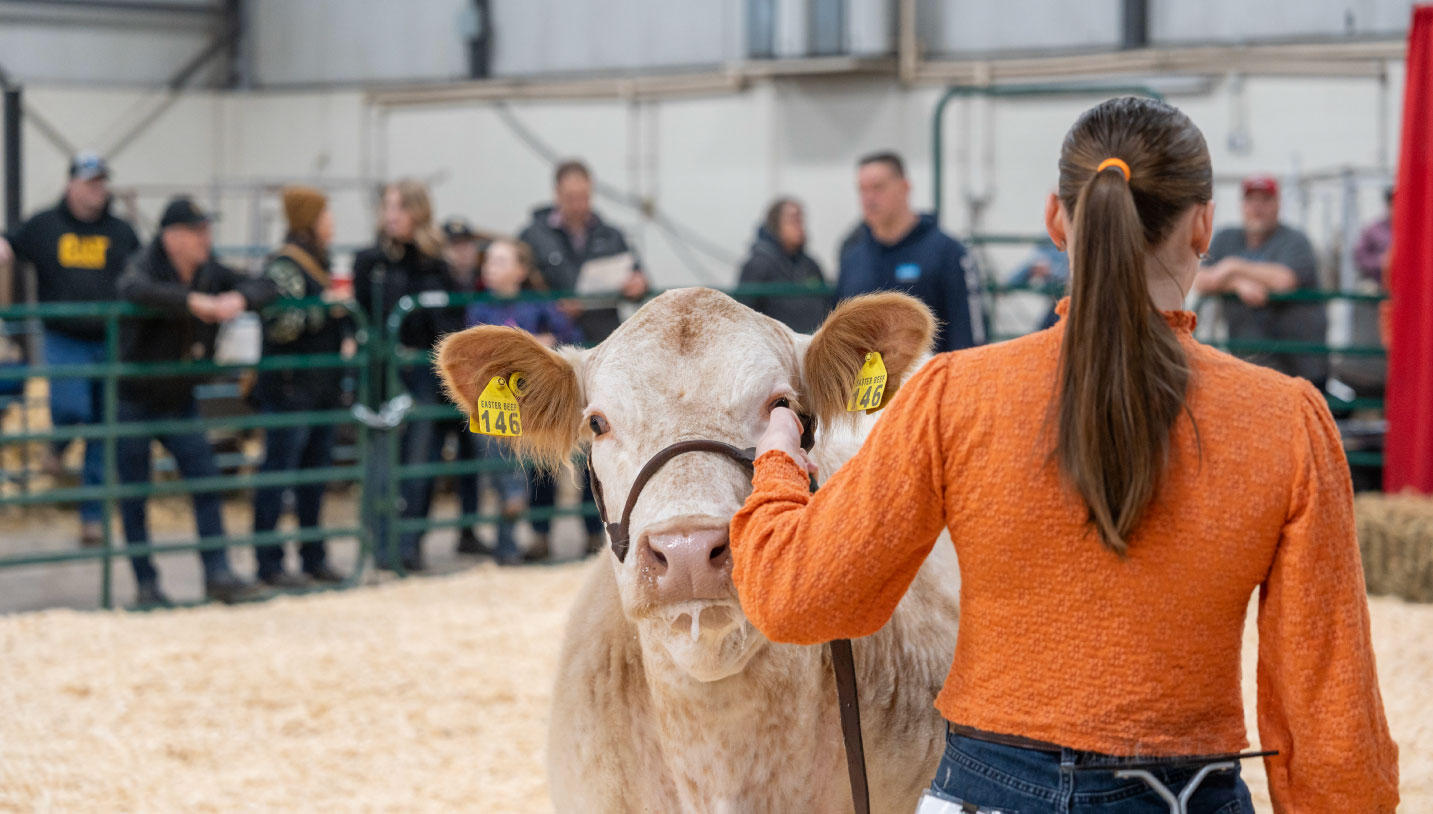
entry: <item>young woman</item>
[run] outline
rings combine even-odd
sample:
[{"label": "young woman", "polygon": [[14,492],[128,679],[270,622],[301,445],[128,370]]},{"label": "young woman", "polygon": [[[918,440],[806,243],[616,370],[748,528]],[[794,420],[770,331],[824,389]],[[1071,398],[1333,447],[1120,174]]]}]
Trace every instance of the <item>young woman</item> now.
[{"label": "young woman", "polygon": [[[942,529],[950,531],[961,565],[962,617],[953,667],[935,704],[951,724],[946,749],[930,794],[984,811],[1119,813],[1168,810],[1139,780],[1115,778],[1113,769],[1073,770],[1118,762],[1238,752],[1247,745],[1240,689],[1240,642],[1250,595],[1259,595],[1259,724],[1261,748],[1280,752],[1266,761],[1275,810],[1306,812],[1392,812],[1397,804],[1397,750],[1387,731],[1375,670],[1347,468],[1337,430],[1319,393],[1308,383],[1236,360],[1192,339],[1193,315],[1180,309],[1212,235],[1211,170],[1205,139],[1186,116],[1162,102],[1122,97],[1082,114],[1063,141],[1058,192],[1046,204],[1048,232],[1072,259],[1071,293],[1054,328],[1003,344],[938,356],[903,386],[858,454],[812,497],[795,414],[777,409],[759,446],[753,492],[731,527],[734,576],[747,616],[773,640],[807,643],[867,635],[886,623]],[[1253,811],[1239,776],[1222,772],[1203,781],[1188,810],[1208,814]],[[1154,773],[1177,792],[1191,780],[1193,769],[1166,765]]]},{"label": "young woman", "polygon": [[[395,336],[387,336],[387,317],[402,297],[430,291],[456,291],[455,284],[442,257],[442,238],[433,221],[432,208],[426,187],[416,180],[399,180],[384,189],[377,245],[359,253],[354,260],[354,293],[369,319],[370,330],[381,332],[388,341],[408,349],[429,351],[440,336],[463,327],[461,309],[417,309],[403,321]],[[375,538],[375,562],[379,568],[392,568],[399,559],[405,571],[423,571],[419,532],[407,532],[399,539],[396,554],[391,549],[391,534],[378,514],[370,520]],[[440,404],[440,387],[429,363],[421,362],[401,370],[402,385],[418,405]],[[435,423],[431,421],[409,422],[402,441],[402,459],[405,464],[421,464],[430,460]],[[432,479],[416,477],[400,483],[404,518],[425,517],[429,509]],[[381,354],[375,354],[375,365],[371,368],[370,399],[375,407],[398,393],[388,393]],[[381,461],[382,455],[372,455],[370,460]],[[384,480],[375,475],[374,483]]]},{"label": "young woman", "polygon": [[[526,288],[541,286],[530,247],[519,241],[502,238],[489,244],[481,270],[481,278],[485,291],[492,295],[492,300],[473,304],[467,311],[467,325],[505,325],[526,330],[548,347],[564,344],[581,344],[583,337],[571,319],[552,302],[517,300],[518,295]],[[529,507],[529,486],[521,467],[515,462],[509,469],[492,473],[492,481],[499,495],[501,507],[496,539],[495,558],[500,565],[514,565],[525,559],[518,553],[514,533],[515,521]],[[542,560],[550,556],[547,521],[533,521],[535,537],[526,559]],[[475,436],[481,438],[485,457],[496,460],[506,456],[506,450],[496,439],[486,436]]]},{"label": "young woman", "polygon": [[[330,287],[328,250],[334,234],[333,216],[321,191],[308,187],[286,187],[282,194],[288,230],[283,247],[266,262],[264,274],[276,287],[281,297],[298,299],[322,296]],[[323,307],[300,310],[281,310],[264,321],[264,357],[289,354],[339,354],[349,330],[346,321]],[[331,409],[340,401],[343,369],[261,371],[253,395],[261,413]],[[272,428],[266,431],[266,452],[260,473],[329,467],[334,443],[333,425]],[[310,581],[335,584],[344,578],[328,564],[324,541],[311,539],[298,546],[304,577],[284,571],[284,546],[280,544],[255,547],[259,580],[279,588],[303,587]],[[283,486],[255,489],[253,526],[255,534],[274,531],[280,518]],[[300,528],[318,527],[326,484],[314,483],[294,487],[297,516]]]}]

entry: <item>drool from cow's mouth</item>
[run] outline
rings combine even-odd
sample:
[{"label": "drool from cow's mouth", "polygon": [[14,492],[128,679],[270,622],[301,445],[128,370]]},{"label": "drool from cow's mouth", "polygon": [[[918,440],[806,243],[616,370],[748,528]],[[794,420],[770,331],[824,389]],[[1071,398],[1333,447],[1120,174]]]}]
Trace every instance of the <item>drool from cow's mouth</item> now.
[{"label": "drool from cow's mouth", "polygon": [[731,609],[724,605],[704,605],[701,603],[683,603],[672,608],[675,617],[670,617],[670,628],[675,633],[686,633],[694,643],[700,639],[703,626],[709,631],[724,633],[734,621]]}]

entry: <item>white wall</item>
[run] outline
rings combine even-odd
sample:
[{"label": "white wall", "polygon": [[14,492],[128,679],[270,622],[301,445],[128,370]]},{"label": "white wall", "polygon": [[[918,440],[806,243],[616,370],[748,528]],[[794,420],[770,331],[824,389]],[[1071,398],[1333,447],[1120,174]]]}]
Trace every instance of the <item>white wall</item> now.
[{"label": "white wall", "polygon": [[[716,259],[673,238],[629,206],[598,198],[597,209],[630,232],[658,284],[730,283],[766,203],[776,194],[794,194],[807,203],[812,252],[829,272],[838,241],[858,218],[852,163],[863,152],[892,147],[906,155],[917,207],[927,209],[931,198],[929,131],[938,88],[904,89],[891,81],[785,80],[758,84],[744,93],[633,104],[616,100],[512,104],[511,114],[559,154],[585,158],[601,181],[651,200],[659,211],[718,247]],[[492,103],[371,111],[357,92],[303,93],[186,94],[113,162],[117,187],[139,185],[140,227],[148,233],[166,195],[180,187],[215,203],[223,215],[218,237],[225,244],[275,240],[280,227],[274,190],[255,192],[212,183],[304,179],[332,186],[339,243],[369,242],[373,233],[373,196],[358,180],[414,175],[430,179],[438,215],[464,214],[482,228],[515,232],[550,194],[551,166],[509,128]],[[1204,130],[1221,178],[1258,170],[1281,174],[1347,165],[1374,166],[1380,157],[1377,84],[1370,80],[1257,79],[1246,82],[1242,105],[1229,82],[1216,83],[1211,93],[1170,97]],[[1099,100],[1088,98],[952,103],[947,119],[945,224],[957,233],[969,226],[965,189],[990,193],[981,228],[996,232],[1038,233],[1044,194],[1054,185],[1056,156],[1063,133],[1079,112]],[[156,97],[136,92],[30,89],[28,100],[77,143],[97,146]],[[33,126],[26,126],[26,210],[51,204],[63,183],[65,156],[45,144]],[[1308,220],[1316,243],[1328,244],[1324,228],[1336,185],[1318,185]],[[1396,160],[1401,67],[1389,87],[1390,115],[1383,152]],[[968,137],[985,138],[984,127],[963,128],[962,121],[991,121],[993,172],[979,167],[980,148],[961,150]],[[1217,189],[1218,221],[1237,220],[1237,195],[1231,179]],[[1248,152],[1233,152],[1227,138],[1243,114],[1252,139]],[[1360,200],[1365,218],[1381,210],[1380,189],[1370,183]],[[1003,272],[1025,252],[1015,249],[990,253]]]}]

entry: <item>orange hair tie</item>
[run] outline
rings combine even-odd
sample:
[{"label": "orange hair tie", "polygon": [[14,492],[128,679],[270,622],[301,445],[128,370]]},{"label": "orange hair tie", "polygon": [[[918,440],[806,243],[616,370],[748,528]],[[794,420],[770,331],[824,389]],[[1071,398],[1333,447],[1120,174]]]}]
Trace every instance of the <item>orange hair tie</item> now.
[{"label": "orange hair tie", "polygon": [[1096,172],[1099,173],[1110,167],[1117,167],[1122,173],[1127,183],[1131,178],[1131,172],[1127,163],[1119,158],[1112,157],[1104,159],[1098,166]]}]

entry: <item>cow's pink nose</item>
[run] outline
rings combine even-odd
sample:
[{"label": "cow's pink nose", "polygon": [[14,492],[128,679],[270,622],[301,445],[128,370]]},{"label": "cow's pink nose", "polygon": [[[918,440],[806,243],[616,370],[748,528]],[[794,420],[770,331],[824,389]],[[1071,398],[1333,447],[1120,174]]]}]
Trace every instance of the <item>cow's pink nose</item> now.
[{"label": "cow's pink nose", "polygon": [[669,532],[644,536],[644,542],[639,549],[639,568],[655,577],[658,596],[664,601],[681,601],[695,599],[721,599],[730,597],[728,568],[730,557],[727,528]]}]

